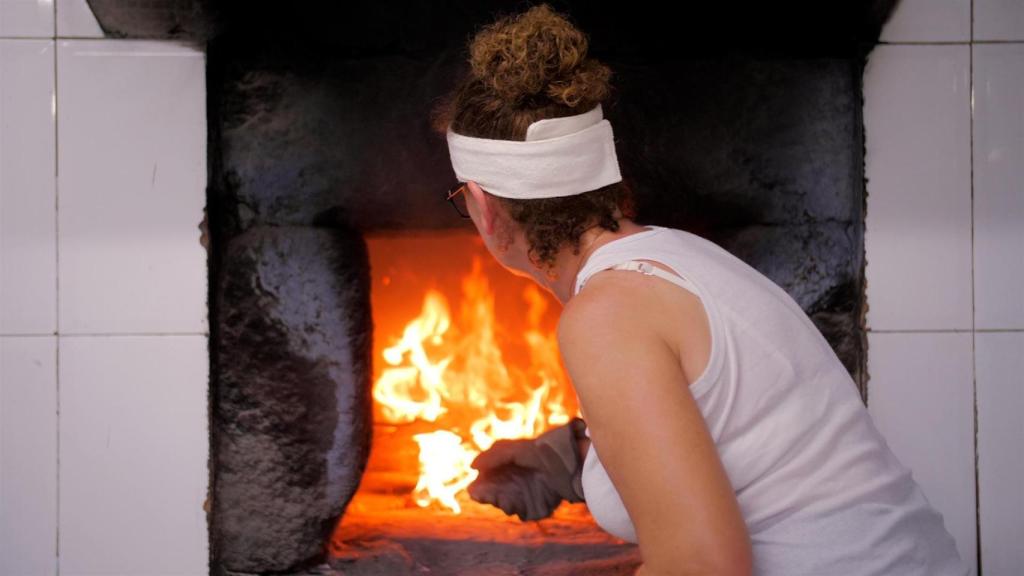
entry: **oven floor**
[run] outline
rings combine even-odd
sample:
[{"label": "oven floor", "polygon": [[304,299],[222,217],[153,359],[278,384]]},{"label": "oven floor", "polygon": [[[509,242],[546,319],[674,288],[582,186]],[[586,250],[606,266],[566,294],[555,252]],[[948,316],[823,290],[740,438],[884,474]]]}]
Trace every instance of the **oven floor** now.
[{"label": "oven floor", "polygon": [[630,576],[641,562],[638,548],[603,531],[596,525],[583,503],[571,504],[564,501],[550,518],[525,523],[514,516],[508,517],[498,508],[477,503],[465,497],[458,500],[462,510],[458,515],[441,508],[421,508],[411,503],[408,496],[358,492],[347,509],[332,539],[329,564],[310,574],[357,576],[376,575],[429,574],[452,576],[558,576],[574,574]]}]

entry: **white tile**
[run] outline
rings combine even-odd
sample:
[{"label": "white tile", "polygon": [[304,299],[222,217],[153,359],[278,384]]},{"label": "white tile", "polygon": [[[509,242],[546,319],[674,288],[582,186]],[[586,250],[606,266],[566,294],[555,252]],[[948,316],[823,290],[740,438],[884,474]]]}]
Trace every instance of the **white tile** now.
[{"label": "white tile", "polygon": [[56,0],[56,31],[58,37],[104,37],[104,33],[86,0]]},{"label": "white tile", "polygon": [[975,100],[974,151],[974,235],[976,327],[980,329],[1024,328],[1024,207],[1024,44],[980,44],[974,46],[974,96]]},{"label": "white tile", "polygon": [[884,25],[879,38],[882,42],[970,41],[971,0],[900,0],[889,19]]},{"label": "white tile", "polygon": [[54,34],[54,10],[52,0],[0,0],[0,36],[7,37],[19,37],[52,38]]},{"label": "white tile", "polygon": [[875,423],[898,459],[908,467],[928,500],[943,516],[945,526],[954,537],[961,557],[968,566],[975,566],[977,557],[975,500],[974,413],[972,374],[972,345],[970,333],[934,332],[930,333],[868,333],[868,366],[870,377],[868,388],[868,409]]},{"label": "white tile", "polygon": [[56,224],[54,94],[54,44],[52,40],[0,40],[0,176],[0,309],[0,334],[54,334],[56,330]]},{"label": "white tile", "polygon": [[58,88],[59,310],[62,333],[198,333],[207,331],[207,281],[206,252],[200,243],[206,180],[205,54],[174,42],[119,40],[58,40]]},{"label": "white tile", "polygon": [[1007,40],[1020,41],[1024,40],[1024,3],[1020,0],[974,0],[974,40]]},{"label": "white tile", "polygon": [[965,45],[879,45],[870,53],[864,76],[865,161],[867,196],[865,234],[868,328],[874,330],[940,329],[971,329],[971,224],[969,47]]},{"label": "white tile", "polygon": [[159,575],[208,575],[207,517],[203,507],[208,484],[208,446],[207,401],[209,357],[205,335],[171,335],[167,336],[73,336],[60,338],[61,423],[60,428],[60,558],[62,574]]},{"label": "white tile", "polygon": [[56,574],[57,496],[57,387],[55,336],[0,336],[0,574],[42,576]]},{"label": "white tile", "polygon": [[1024,527],[1024,425],[1021,415],[1024,411],[1024,332],[980,332],[975,335],[977,380],[980,519],[982,565],[985,573],[995,575],[1024,573],[1024,548],[1020,544]]}]

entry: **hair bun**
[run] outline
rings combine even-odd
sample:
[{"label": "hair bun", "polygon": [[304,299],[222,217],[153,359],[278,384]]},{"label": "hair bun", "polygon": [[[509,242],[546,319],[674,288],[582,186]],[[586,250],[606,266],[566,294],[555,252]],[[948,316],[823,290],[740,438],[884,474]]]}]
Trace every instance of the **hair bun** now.
[{"label": "hair bun", "polygon": [[611,71],[607,66],[587,56],[588,40],[585,34],[547,4],[541,4],[517,15],[506,16],[483,28],[474,38],[470,46],[470,63],[474,75],[488,85],[499,97],[515,106],[540,107],[550,102],[574,108],[584,107],[588,110],[608,96]]}]

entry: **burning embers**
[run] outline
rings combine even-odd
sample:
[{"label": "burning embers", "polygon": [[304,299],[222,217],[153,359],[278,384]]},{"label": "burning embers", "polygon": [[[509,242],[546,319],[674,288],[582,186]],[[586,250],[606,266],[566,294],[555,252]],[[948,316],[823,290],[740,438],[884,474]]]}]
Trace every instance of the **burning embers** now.
[{"label": "burning embers", "polygon": [[[414,442],[419,454],[415,460],[371,457],[370,469],[376,461],[403,468],[392,472],[416,473],[417,481],[411,492],[412,502],[421,507],[442,507],[458,514],[467,500],[464,489],[475,479],[477,472],[469,466],[474,457],[499,439],[533,437],[580,414],[560,363],[555,336],[556,312],[550,308],[554,301],[527,279],[515,277],[496,264],[476,236],[452,235],[370,239],[375,327],[375,422],[393,431],[408,428],[407,442]],[[375,443],[374,452],[385,449]]]}]

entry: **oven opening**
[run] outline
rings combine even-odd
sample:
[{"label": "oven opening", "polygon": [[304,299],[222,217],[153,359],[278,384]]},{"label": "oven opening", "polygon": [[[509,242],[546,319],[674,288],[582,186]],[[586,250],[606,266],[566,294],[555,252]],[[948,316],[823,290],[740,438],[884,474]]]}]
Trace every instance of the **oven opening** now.
[{"label": "oven opening", "polygon": [[577,561],[630,565],[635,549],[600,530],[583,503],[562,502],[549,518],[526,522],[494,506],[473,501],[465,488],[478,474],[470,465],[475,456],[501,438],[531,438],[580,414],[576,396],[561,365],[555,336],[560,303],[530,279],[514,275],[495,261],[477,234],[458,231],[367,236],[372,279],[373,353],[373,438],[369,459],[360,484],[331,540],[334,566],[365,565],[368,557],[377,557],[395,570],[412,568],[411,563],[453,573],[483,559],[512,566]]}]

